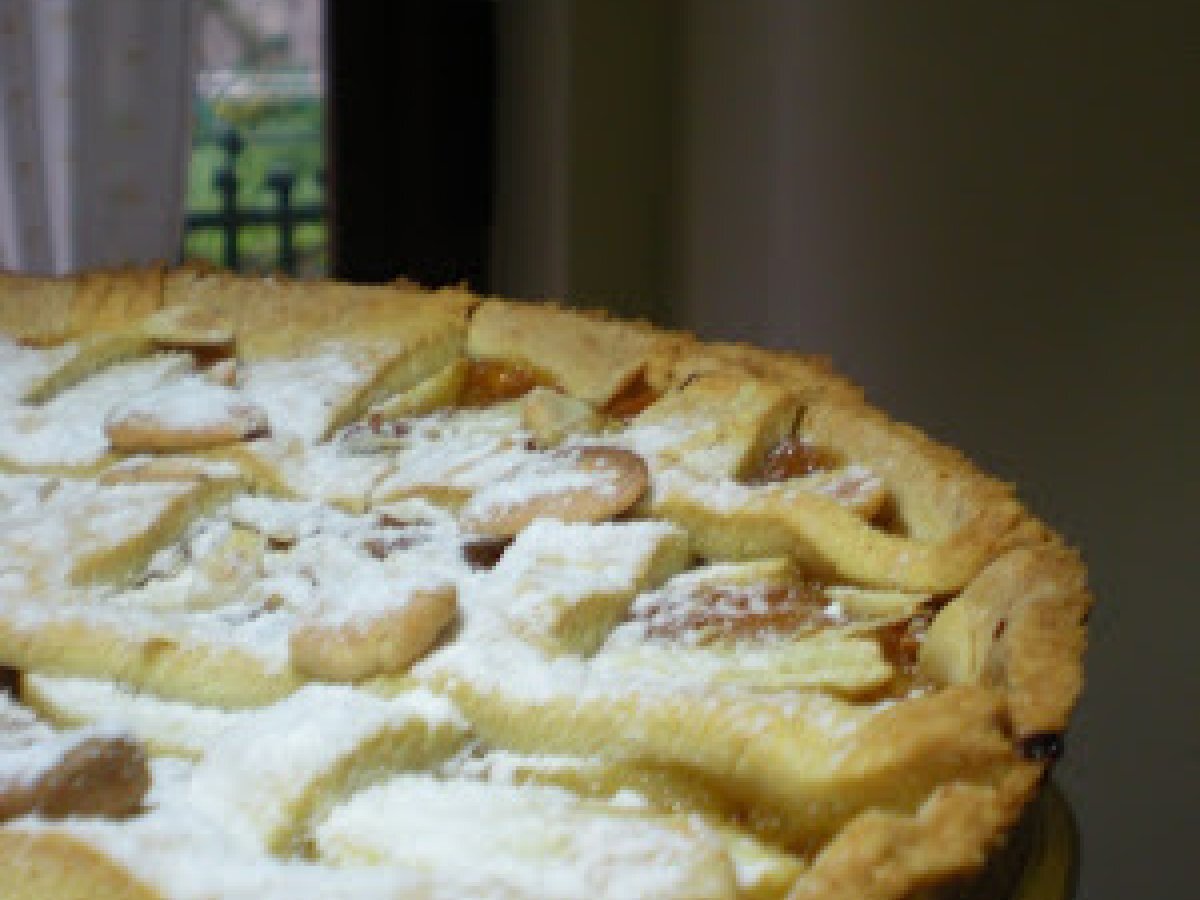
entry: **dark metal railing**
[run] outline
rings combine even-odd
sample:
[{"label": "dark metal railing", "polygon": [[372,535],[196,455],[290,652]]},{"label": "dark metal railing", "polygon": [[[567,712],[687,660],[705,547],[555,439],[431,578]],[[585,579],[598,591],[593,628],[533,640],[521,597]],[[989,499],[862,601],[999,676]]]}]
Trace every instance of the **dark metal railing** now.
[{"label": "dark metal railing", "polygon": [[[293,203],[292,194],[296,179],[294,172],[284,165],[273,166],[265,178],[265,185],[274,194],[275,202],[271,207],[238,206],[239,180],[236,171],[237,159],[245,147],[244,138],[234,129],[227,129],[216,140],[225,153],[224,163],[213,173],[213,185],[220,199],[219,207],[214,210],[187,211],[185,218],[185,231],[204,230],[219,230],[222,234],[222,266],[235,272],[241,265],[238,243],[239,230],[249,226],[275,225],[278,235],[277,268],[288,274],[295,274],[296,258],[294,234],[297,225],[325,221],[326,210],[323,202]],[[323,172],[318,174],[318,179],[323,180]]]}]

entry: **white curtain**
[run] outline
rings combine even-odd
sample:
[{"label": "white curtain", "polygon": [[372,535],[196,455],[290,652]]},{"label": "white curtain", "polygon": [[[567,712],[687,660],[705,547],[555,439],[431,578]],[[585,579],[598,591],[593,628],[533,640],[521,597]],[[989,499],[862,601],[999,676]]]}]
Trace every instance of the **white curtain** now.
[{"label": "white curtain", "polygon": [[192,0],[0,0],[0,267],[36,273],[59,273],[97,267],[174,260],[178,256],[182,231],[184,190],[189,155],[193,68]]}]

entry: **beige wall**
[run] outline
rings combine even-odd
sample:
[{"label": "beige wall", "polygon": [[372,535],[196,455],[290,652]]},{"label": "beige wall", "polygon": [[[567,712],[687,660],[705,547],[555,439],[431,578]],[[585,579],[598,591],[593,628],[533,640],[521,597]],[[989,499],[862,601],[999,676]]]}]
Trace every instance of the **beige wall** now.
[{"label": "beige wall", "polygon": [[[556,291],[643,308],[705,333],[827,353],[887,409],[962,447],[986,466],[1015,481],[1032,506],[1083,548],[1100,602],[1092,620],[1089,686],[1060,774],[1082,822],[1084,863],[1080,898],[1163,896],[1191,869],[1192,844],[1200,834],[1200,668],[1194,648],[1200,628],[1192,545],[1197,536],[1197,343],[1200,338],[1200,57],[1187,51],[1185,19],[1163,4],[1114,15],[1083,4],[943,4],[936,16],[920,4],[872,4],[870,16],[846,4],[691,0],[672,5],[675,25],[657,38],[678,68],[627,123],[629,140],[654,109],[671,125],[670,147],[655,146],[655,165],[667,167],[664,224],[634,248],[593,227],[588,252],[629,275],[625,288],[574,280],[568,264],[553,285],[533,266],[497,289],[536,294]],[[564,173],[558,203],[605,188],[620,192],[620,179],[595,166]],[[657,282],[638,276],[637,255],[653,254],[668,274]],[[566,229],[564,256],[584,234],[576,224]],[[563,260],[526,245],[524,257]],[[537,147],[542,138],[534,128],[519,137]]]}]

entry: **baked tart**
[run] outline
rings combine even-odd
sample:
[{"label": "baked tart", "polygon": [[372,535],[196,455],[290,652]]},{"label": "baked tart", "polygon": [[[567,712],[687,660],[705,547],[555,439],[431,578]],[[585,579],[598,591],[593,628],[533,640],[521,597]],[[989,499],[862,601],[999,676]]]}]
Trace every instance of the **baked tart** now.
[{"label": "baked tart", "polygon": [[0,898],[236,898],[901,898],[940,895],[981,867],[1039,791],[1081,687],[1088,593],[1078,556],[1020,505],[1012,490],[913,428],[890,421],[822,361],[687,336],[560,307],[397,286],[303,283],[183,270],[0,278],[0,809]]}]

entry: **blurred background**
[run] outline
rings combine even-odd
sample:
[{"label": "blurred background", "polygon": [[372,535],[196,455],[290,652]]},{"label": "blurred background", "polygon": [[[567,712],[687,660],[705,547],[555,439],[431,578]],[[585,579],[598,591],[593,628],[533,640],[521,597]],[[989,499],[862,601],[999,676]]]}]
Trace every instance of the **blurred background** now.
[{"label": "blurred background", "polygon": [[[720,337],[830,355],[881,407],[955,445],[1017,486],[1030,505],[1083,549],[1099,602],[1092,618],[1088,687],[1057,776],[1079,817],[1084,842],[1079,898],[1185,895],[1200,828],[1200,612],[1192,554],[1197,536],[1197,348],[1200,338],[1200,14],[1194,3],[811,3],[800,0],[525,0],[322,4],[319,0],[162,0],[189,10],[194,57],[164,64],[194,71],[187,99],[192,140],[183,208],[172,207],[181,257],[242,269],[380,281],[401,275],[521,297],[558,297]],[[140,0],[76,0],[71,9],[136,5]],[[3,13],[30,0],[0,0]]]}]

